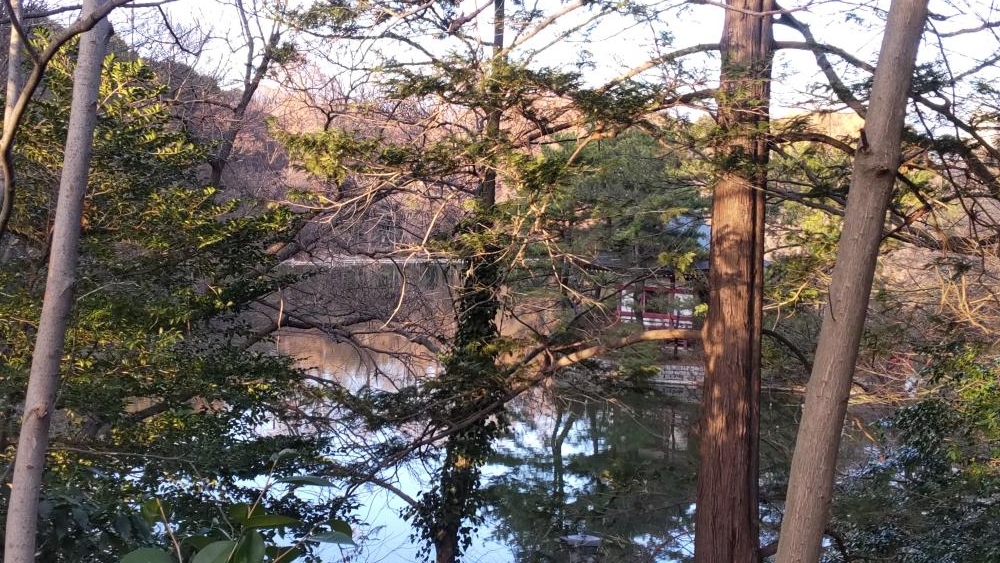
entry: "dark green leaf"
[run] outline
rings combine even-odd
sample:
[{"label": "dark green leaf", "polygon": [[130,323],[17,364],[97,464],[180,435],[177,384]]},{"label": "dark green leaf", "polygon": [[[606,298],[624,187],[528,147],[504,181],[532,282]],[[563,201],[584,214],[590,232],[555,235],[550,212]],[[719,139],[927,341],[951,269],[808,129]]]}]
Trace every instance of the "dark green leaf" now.
[{"label": "dark green leaf", "polygon": [[250,530],[245,532],[240,539],[234,554],[234,563],[263,563],[265,552],[264,538],[260,533],[255,530]]},{"label": "dark green leaf", "polygon": [[245,525],[250,519],[260,515],[262,515],[262,509],[258,504],[238,503],[233,505],[228,509],[228,514],[235,520],[242,525]]},{"label": "dark green leaf", "polygon": [[230,541],[218,541],[210,544],[200,551],[194,558],[191,563],[229,563],[232,555],[236,547],[236,542]]},{"label": "dark green leaf", "polygon": [[193,547],[195,550],[200,551],[210,544],[218,540],[205,536],[190,536],[185,538],[182,542],[183,545]]},{"label": "dark green leaf", "polygon": [[118,514],[114,516],[113,523],[115,531],[120,538],[130,538],[132,535],[132,520],[128,514]]},{"label": "dark green leaf", "polygon": [[162,549],[154,548],[140,548],[125,555],[120,561],[120,563],[177,563],[173,556]]},{"label": "dark green leaf", "polygon": [[273,528],[303,524],[300,520],[282,515],[264,514],[258,516],[254,516],[246,520],[243,524],[245,528]]},{"label": "dark green leaf", "polygon": [[351,536],[339,531],[330,531],[328,532],[324,532],[313,535],[308,538],[309,540],[324,543],[331,543],[345,545],[356,545]]},{"label": "dark green leaf", "polygon": [[327,523],[331,528],[332,530],[343,533],[349,537],[352,537],[353,531],[349,523],[343,520],[337,519],[330,519]]}]

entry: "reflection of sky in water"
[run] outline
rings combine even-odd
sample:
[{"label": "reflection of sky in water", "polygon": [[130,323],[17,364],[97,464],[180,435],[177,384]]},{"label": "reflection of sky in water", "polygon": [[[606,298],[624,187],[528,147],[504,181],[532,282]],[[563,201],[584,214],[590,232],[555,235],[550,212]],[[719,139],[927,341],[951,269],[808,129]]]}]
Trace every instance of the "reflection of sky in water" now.
[{"label": "reflection of sky in water", "polygon": [[[690,435],[690,421],[695,415],[689,388],[636,401],[615,399],[605,402],[582,396],[558,405],[541,390],[518,399],[510,408],[513,420],[508,436],[496,442],[497,461],[482,468],[484,488],[495,482],[502,498],[511,500],[505,511],[488,505],[489,517],[472,537],[472,544],[461,560],[467,563],[515,563],[514,542],[543,541],[540,553],[555,555],[563,553],[554,538],[572,532],[572,519],[584,513],[588,532],[606,537],[605,548],[616,538],[647,553],[644,561],[667,563],[678,561],[664,551],[690,556],[693,550],[693,485],[680,476],[692,472]],[[406,503],[394,494],[371,484],[355,492],[360,507],[352,515],[360,522],[353,532],[358,548],[324,545],[320,551],[324,561],[410,563],[425,560],[418,557],[420,543],[411,540],[412,526],[400,515]],[[361,361],[352,349],[324,344],[321,349],[304,347],[300,339],[296,356],[308,358],[303,364],[316,369],[315,373],[355,391],[367,385],[389,390],[395,388],[394,380],[406,379],[407,367],[430,375],[436,366],[418,362],[408,366],[388,356]],[[767,455],[794,435],[793,420],[799,409],[784,409],[784,401],[770,396],[763,406],[762,434],[768,434],[761,453]],[[423,465],[415,463],[385,478],[413,498],[430,487],[430,473]],[[632,502],[613,507],[622,526],[613,530],[592,515],[595,499],[609,491]],[[556,501],[556,471],[551,442],[554,435],[564,435],[561,445],[563,496]],[[640,478],[663,479],[669,486],[619,481],[641,467],[652,472],[636,473]],[[782,464],[762,463],[762,478],[774,479]],[[319,497],[337,492],[302,486],[297,494]],[[622,473],[616,476],[607,462],[617,462]],[[278,424],[261,431],[282,432]],[[367,440],[378,439],[372,436],[353,436]],[[568,510],[553,509],[553,504]]]},{"label": "reflection of sky in water", "polygon": [[[359,547],[326,546],[321,550],[324,560],[332,562],[346,560],[361,562],[408,563],[418,561],[419,543],[411,542],[412,527],[400,514],[406,503],[393,494],[373,484],[359,490],[357,499],[361,506],[354,514],[362,523],[354,531]],[[552,452],[549,440],[556,425],[565,424],[567,420],[557,421],[554,411],[540,404],[529,417],[512,425],[510,437],[497,441],[497,453],[519,459],[551,459]],[[472,544],[462,559],[465,563],[513,563],[516,559],[514,548],[497,539],[498,521],[487,519],[473,536]],[[512,466],[495,463],[483,467],[484,484],[502,477],[552,481],[552,464],[539,466]],[[566,461],[577,455],[591,454],[590,430],[588,421],[577,419],[566,437],[561,451]],[[430,486],[429,474],[417,463],[397,473],[394,485],[414,497]],[[592,484],[593,478],[566,472],[565,476],[565,503],[573,503],[587,486]],[[641,534],[633,539],[637,545],[653,547],[663,542],[664,538]],[[668,563],[675,560],[665,556],[654,559],[658,563]],[[672,530],[686,535],[691,530]],[[687,542],[681,540],[679,548],[684,549]]]},{"label": "reflection of sky in water", "polygon": [[[365,485],[358,490],[357,499],[360,505],[354,515],[362,524],[355,526],[354,535],[358,547],[323,545],[319,551],[324,561],[334,562],[348,560],[353,562],[410,563],[418,561],[419,544],[411,540],[412,527],[400,514],[407,504],[394,494],[374,485]],[[550,432],[552,420],[545,421],[546,414],[540,414],[531,424],[515,423],[511,432],[517,439],[507,438],[498,442],[497,451],[524,454],[527,449],[536,453],[550,452],[545,432]],[[516,557],[512,548],[492,538],[496,523],[487,520],[473,536],[472,544],[462,559],[464,563],[512,563]],[[408,494],[415,497],[430,486],[428,473],[417,463],[397,473],[395,485]],[[510,474],[512,468],[499,464],[487,464],[482,471],[484,482]],[[302,486],[298,493],[304,496],[321,496],[323,489]],[[583,448],[566,443],[562,452],[567,456],[583,452]],[[571,490],[584,485],[583,481],[567,474],[567,486]]]},{"label": "reflection of sky in water", "polygon": [[[392,493],[373,485],[360,488],[357,498],[361,505],[354,514],[363,524],[355,528],[354,533],[358,548],[351,548],[344,546],[325,546],[320,551],[325,561],[334,562],[348,559],[353,562],[411,563],[423,560],[418,557],[419,545],[409,539],[413,528],[399,515],[407,504]],[[514,556],[509,548],[490,539],[491,526],[487,522],[473,538],[473,542],[463,559],[466,563],[505,563],[514,561]],[[397,486],[408,494],[415,496],[428,485],[428,474],[410,469],[399,472]],[[484,474],[490,472],[488,467]]]},{"label": "reflection of sky in water", "polygon": [[[614,481],[599,464],[615,457],[619,463],[658,467],[662,462],[687,456],[688,408],[674,409],[664,397],[654,398],[655,407],[643,409],[615,401],[609,403],[591,398],[576,398],[570,406],[547,400],[548,393],[541,390],[513,403],[510,435],[496,442],[497,462],[483,467],[484,488],[495,482],[499,497],[511,500],[504,508],[487,506],[490,517],[480,526],[462,560],[468,563],[514,563],[519,543],[545,542],[523,546],[530,562],[530,552],[556,556],[564,552],[555,539],[572,531],[573,518],[584,512],[588,534],[617,534],[621,541],[647,547],[658,556],[643,560],[667,563],[675,560],[654,548],[667,542],[682,552],[689,551],[687,533],[687,524],[669,531],[671,515],[649,517],[652,511],[659,514],[666,495],[684,499],[683,514],[689,500],[686,492],[651,489],[659,498],[644,496],[645,485],[634,486]],[[420,542],[411,541],[412,526],[400,515],[407,503],[392,493],[372,484],[355,492],[359,508],[351,515],[360,522],[353,531],[358,548],[323,544],[320,551],[324,561],[408,563],[426,560],[418,557]],[[389,358],[373,358],[373,362],[360,361],[353,349],[285,338],[283,347],[300,346],[294,355],[306,359],[302,365],[317,369],[314,373],[336,381],[354,391],[368,384],[391,391],[408,366]],[[607,499],[607,493],[595,489],[620,487],[620,492],[645,506],[637,520],[643,529],[631,528],[632,517],[620,512],[616,517],[626,523],[616,531],[602,527],[601,519],[589,517],[596,498]],[[428,470],[416,463],[384,478],[414,498],[430,487]],[[560,450],[563,464],[563,496],[556,502],[552,437],[565,431]],[[333,495],[336,491],[302,487],[299,495]],[[417,363],[409,366],[422,374],[434,365]],[[653,418],[637,421],[635,408]],[[613,509],[636,512],[630,503]],[[581,460],[583,465],[570,470],[573,460]]]}]

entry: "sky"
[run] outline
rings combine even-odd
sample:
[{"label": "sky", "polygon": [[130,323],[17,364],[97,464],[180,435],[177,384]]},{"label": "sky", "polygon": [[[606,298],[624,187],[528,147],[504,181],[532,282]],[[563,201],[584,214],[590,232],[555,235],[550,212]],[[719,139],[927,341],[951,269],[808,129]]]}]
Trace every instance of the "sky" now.
[{"label": "sky", "polygon": [[[716,43],[721,34],[723,11],[713,0],[673,0],[672,4],[656,3],[664,9],[664,23],[656,25],[630,25],[624,18],[610,19],[587,37],[558,43],[534,59],[536,66],[569,67],[585,49],[592,53],[595,65],[584,73],[584,80],[593,85],[604,83],[658,53],[703,43]],[[188,29],[197,30],[191,36],[208,31],[212,37],[199,57],[189,60],[203,71],[228,78],[233,86],[238,86],[245,64],[244,44],[233,0],[175,0],[162,8],[175,23],[178,32]],[[781,4],[791,10],[795,17],[810,25],[817,40],[837,46],[865,61],[874,62],[881,40],[882,26],[871,24],[873,12],[887,7],[889,1],[787,0]],[[803,98],[809,97],[812,85],[824,82],[813,56],[803,51],[782,50],[776,57],[774,93],[776,114],[792,111]],[[959,35],[938,41],[927,41],[921,49],[921,58],[926,61],[946,53],[953,73],[957,74],[998,51],[1000,40],[992,29],[975,34]],[[1000,10],[989,0],[931,0],[932,27],[945,32],[976,28],[986,21],[1000,19]],[[664,77],[709,84],[717,77],[717,57],[713,55],[688,56],[684,73]],[[143,41],[143,33],[133,24],[147,18],[158,20],[159,16],[154,10],[122,10],[115,16],[126,40]],[[493,34],[489,9],[462,29],[488,38]],[[778,41],[801,41],[801,36],[786,26],[776,25],[775,36]],[[535,0],[537,7],[548,11],[562,9],[573,0]],[[674,38],[670,47],[654,47],[654,39],[666,28]],[[552,34],[541,33],[524,45],[530,47],[548,44]],[[458,13],[474,13],[478,0],[464,0],[458,5]],[[434,49],[446,49],[448,44],[439,39],[425,37],[420,40]],[[263,4],[265,0],[242,0],[249,9]],[[848,72],[849,66],[838,62],[838,71]],[[645,76],[652,77],[661,70],[653,68]],[[253,28],[254,33],[269,32],[267,28]],[[650,7],[655,0],[637,0]],[[589,12],[577,10],[581,17]],[[289,0],[302,4],[307,0]]]},{"label": "sky", "polygon": [[[629,25],[625,18],[609,19],[583,42],[579,38],[556,45],[535,60],[537,65],[556,66],[571,64],[584,49],[593,53],[596,67],[587,71],[587,80],[595,84],[611,79],[655,54],[696,44],[717,42],[721,34],[723,12],[716,0],[666,0],[635,0],[648,7],[655,5],[663,9],[664,23],[656,25]],[[161,7],[173,23],[175,32],[186,39],[190,47],[197,48],[196,35],[211,35],[199,57],[188,56],[189,61],[204,72],[224,76],[237,84],[245,67],[245,49],[235,3],[241,1],[249,10],[266,5],[274,0],[172,0]],[[837,46],[867,61],[874,61],[881,38],[882,26],[866,24],[873,12],[886,7],[889,1],[844,0],[787,0],[781,4],[810,26],[817,39]],[[932,27],[944,31],[972,29],[989,20],[1000,20],[1000,10],[992,0],[931,0]],[[1000,49],[1000,40],[995,29],[979,33],[952,37],[938,43],[926,42],[921,51],[924,59],[945,52],[957,73]],[[154,54],[168,52],[170,45],[155,46],[157,32],[142,29],[163,20],[157,9],[118,9],[113,16],[120,38],[134,44],[146,44]],[[811,54],[800,52],[783,51],[776,58],[776,71],[801,90],[820,77]],[[465,29],[488,38],[492,33],[491,21],[486,10],[482,16],[471,21]],[[543,10],[563,9],[572,0],[535,0],[535,6]],[[776,39],[799,41],[801,37],[786,26],[777,25],[775,29]],[[675,38],[671,47],[653,47],[654,39],[665,29]],[[479,0],[463,0],[458,7],[459,13],[473,13]],[[713,64],[713,58],[691,57],[695,68]],[[529,43],[536,46],[548,42],[550,38],[544,32]],[[55,7],[72,5],[76,0],[56,0]],[[266,24],[252,29],[255,35],[268,31]],[[293,4],[306,4],[309,0],[283,0]]]}]

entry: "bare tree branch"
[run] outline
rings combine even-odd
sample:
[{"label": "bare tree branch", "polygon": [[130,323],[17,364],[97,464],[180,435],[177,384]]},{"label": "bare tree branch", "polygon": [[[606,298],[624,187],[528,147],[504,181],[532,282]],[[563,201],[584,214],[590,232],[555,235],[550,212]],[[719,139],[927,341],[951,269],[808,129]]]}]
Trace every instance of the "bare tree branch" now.
[{"label": "bare tree branch", "polygon": [[641,342],[669,340],[699,340],[703,337],[701,331],[692,329],[656,329],[644,331],[627,336],[611,342],[600,344],[576,351],[560,358],[551,364],[550,370],[566,367],[573,365],[594,357],[603,355],[611,351],[634,345]]}]

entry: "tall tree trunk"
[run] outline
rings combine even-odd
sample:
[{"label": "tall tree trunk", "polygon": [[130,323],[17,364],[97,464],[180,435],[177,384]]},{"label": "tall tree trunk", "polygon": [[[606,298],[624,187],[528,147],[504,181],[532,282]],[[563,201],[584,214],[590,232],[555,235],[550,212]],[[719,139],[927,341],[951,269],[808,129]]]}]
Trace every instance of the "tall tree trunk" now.
[{"label": "tall tree trunk", "polygon": [[[91,156],[102,67],[112,27],[105,18],[81,37],[77,67],[74,72],[74,89],[45,293],[30,373],[16,455],[10,502],[7,516],[4,559],[8,563],[31,563],[35,561],[35,540],[39,495],[49,437],[49,431],[59,379],[59,372],[74,294],[75,275],[78,261],[81,218]],[[102,5],[105,0],[84,0],[84,13],[91,13]]]},{"label": "tall tree trunk", "polygon": [[[8,48],[8,66],[5,105],[3,121],[3,138],[12,138],[17,121],[15,115],[17,101],[20,96],[23,84],[22,55],[25,38],[20,35],[24,31],[23,24],[23,9],[21,0],[11,0],[9,17],[11,21],[10,38]],[[0,193],[0,236],[5,229],[8,219],[12,213],[14,192],[13,170],[5,166],[3,170],[3,187]],[[13,143],[9,143],[5,148],[7,153],[5,157],[8,162],[12,161],[13,151]]]},{"label": "tall tree trunk", "polygon": [[8,65],[4,119],[4,132],[8,133],[7,129],[13,126],[12,119],[16,102],[21,92],[23,81],[23,71],[21,67],[24,39],[20,35],[23,23],[22,15],[23,11],[21,0],[11,0],[10,4],[11,10],[10,16],[11,26],[8,56]]},{"label": "tall tree trunk", "polygon": [[[456,407],[448,410],[446,423],[477,417],[482,417],[467,428],[449,436],[446,443],[438,494],[434,499],[438,516],[432,536],[437,563],[455,563],[460,556],[463,523],[474,516],[481,502],[477,499],[481,469],[492,449],[492,444],[502,427],[503,413],[494,411],[495,420],[486,420],[484,411],[504,396],[506,389],[497,372],[495,342],[499,335],[495,320],[499,309],[498,295],[501,282],[498,260],[501,251],[490,244],[486,249],[466,257],[467,269],[458,304],[456,334],[452,352],[444,364],[444,377],[449,386],[444,392],[457,394]],[[494,31],[490,80],[485,140],[499,151],[502,113],[500,100],[503,93],[496,76],[504,62],[505,0],[494,0]],[[498,177],[495,154],[488,161],[477,194],[479,206],[475,220],[464,227],[472,234],[482,234],[492,229]]]},{"label": "tall tree trunk", "polygon": [[[20,0],[12,0],[10,4],[11,32],[9,43],[5,106],[3,122],[3,135],[9,134],[14,125],[14,115],[16,100],[20,96],[23,80],[21,65],[22,60],[23,40],[18,31],[16,23],[22,21],[22,4]],[[0,451],[6,451],[10,440],[10,428],[15,414],[15,405],[9,396],[0,397]],[[0,210],[0,217],[9,215],[12,204],[12,183],[1,180],[4,172],[0,171],[0,181],[4,182],[0,194],[0,209],[7,207],[7,212]],[[3,243],[3,237],[0,235],[0,266],[6,263],[8,248]],[[6,481],[10,467],[6,466],[0,473],[0,479]],[[0,234],[4,230],[0,220]]]},{"label": "tall tree trunk", "polygon": [[[461,552],[462,528],[467,519],[475,517],[479,504],[478,492],[481,469],[492,450],[492,443],[502,426],[497,420],[485,420],[484,412],[505,394],[497,372],[494,342],[498,335],[495,319],[498,311],[497,287],[500,278],[495,254],[471,258],[459,301],[457,332],[453,351],[444,363],[444,393],[450,395],[455,406],[447,410],[444,424],[480,417],[466,428],[449,436],[446,443],[438,494],[434,500],[436,504],[433,538],[437,563],[456,563]],[[499,418],[503,413],[494,413]]]},{"label": "tall tree trunk", "polygon": [[699,563],[757,563],[759,546],[758,475],[758,455],[764,196],[767,175],[770,78],[773,53],[772,16],[764,14],[774,9],[773,0],[728,0],[721,46],[722,60],[718,108],[719,144],[715,152],[722,163],[721,177],[714,189],[712,203],[709,277],[709,308],[703,335],[706,358],[706,373],[701,402],[699,467],[697,490],[695,561]]},{"label": "tall tree trunk", "polygon": [[784,518],[779,539],[777,563],[815,562],[819,559],[823,534],[832,500],[836,461],[852,378],[854,374],[887,208],[892,192],[901,153],[900,143],[917,50],[927,15],[927,0],[893,0],[890,7],[865,124],[856,154],[841,236],[829,292],[829,303],[824,316],[811,377],[807,386],[803,418],[798,433],[792,464]]}]

